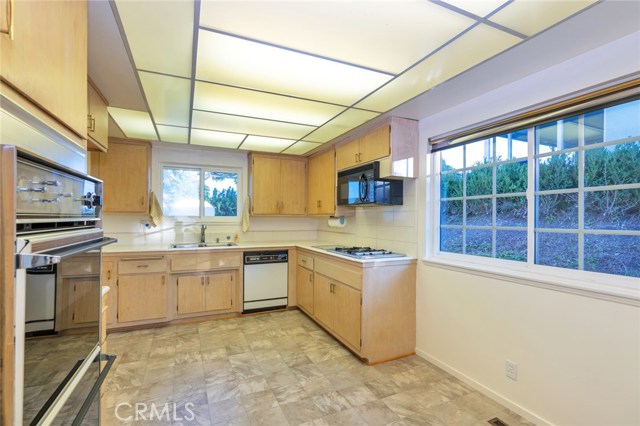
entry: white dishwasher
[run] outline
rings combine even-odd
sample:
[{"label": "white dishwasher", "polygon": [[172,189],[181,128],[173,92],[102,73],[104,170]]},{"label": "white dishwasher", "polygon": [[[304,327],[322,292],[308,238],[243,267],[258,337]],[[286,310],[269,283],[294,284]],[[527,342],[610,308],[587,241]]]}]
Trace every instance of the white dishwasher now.
[{"label": "white dishwasher", "polygon": [[267,251],[244,252],[244,259],[243,314],[278,309],[286,308],[288,301],[288,250],[271,250]]}]

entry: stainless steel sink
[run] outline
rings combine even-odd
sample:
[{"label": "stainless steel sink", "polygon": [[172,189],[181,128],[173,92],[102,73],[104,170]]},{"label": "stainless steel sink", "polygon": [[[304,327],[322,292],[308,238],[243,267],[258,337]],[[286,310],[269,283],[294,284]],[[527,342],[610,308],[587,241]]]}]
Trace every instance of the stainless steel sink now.
[{"label": "stainless steel sink", "polygon": [[169,248],[176,249],[202,248],[211,247],[228,247],[237,246],[237,244],[233,242],[220,242],[218,243],[175,243],[170,245]]}]

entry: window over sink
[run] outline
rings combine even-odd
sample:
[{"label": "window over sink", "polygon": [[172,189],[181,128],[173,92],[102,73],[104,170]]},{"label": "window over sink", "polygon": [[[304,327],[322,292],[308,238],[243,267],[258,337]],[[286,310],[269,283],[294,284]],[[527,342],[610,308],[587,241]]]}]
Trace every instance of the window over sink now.
[{"label": "window over sink", "polygon": [[239,219],[239,207],[238,192],[241,174],[239,170],[223,168],[164,166],[162,173],[162,204],[164,216],[173,217],[189,217],[213,219],[220,218],[228,220]]}]

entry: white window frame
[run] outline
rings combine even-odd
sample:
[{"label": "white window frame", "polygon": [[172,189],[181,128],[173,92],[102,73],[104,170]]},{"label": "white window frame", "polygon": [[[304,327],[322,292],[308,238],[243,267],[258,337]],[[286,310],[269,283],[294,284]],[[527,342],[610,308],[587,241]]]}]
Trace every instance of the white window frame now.
[{"label": "white window frame", "polygon": [[[427,153],[427,196],[428,204],[427,221],[426,256],[423,260],[424,264],[513,282],[565,292],[637,306],[640,306],[640,278],[535,264],[535,194],[536,170],[538,158],[534,141],[534,126],[529,126],[528,131],[528,184],[526,195],[528,204],[527,237],[527,261],[523,262],[472,255],[444,252],[440,252],[440,210],[441,194],[440,153]],[[624,139],[614,142],[610,141],[591,145],[596,147],[612,145],[616,143],[624,143]],[[616,185],[615,189],[639,188],[640,185]],[[573,150],[584,157],[584,144],[579,141],[579,148]],[[583,174],[584,161],[579,161],[579,173]],[[600,190],[611,189],[611,186],[596,187]],[[579,191],[583,191],[581,180]],[[614,230],[605,234],[615,234]],[[640,235],[638,230],[634,235]]]},{"label": "white window frame", "polygon": [[[206,223],[221,223],[237,224],[241,222],[243,213],[243,172],[242,168],[236,167],[175,163],[160,163],[160,177],[159,175],[160,188],[158,200],[162,206],[164,194],[163,188],[164,184],[163,178],[165,169],[168,168],[192,170],[200,170],[199,189],[199,216],[176,216],[164,215],[170,220],[195,220]],[[239,176],[236,191],[237,195],[237,216],[204,216],[204,174],[207,172],[220,172],[235,173]]]}]

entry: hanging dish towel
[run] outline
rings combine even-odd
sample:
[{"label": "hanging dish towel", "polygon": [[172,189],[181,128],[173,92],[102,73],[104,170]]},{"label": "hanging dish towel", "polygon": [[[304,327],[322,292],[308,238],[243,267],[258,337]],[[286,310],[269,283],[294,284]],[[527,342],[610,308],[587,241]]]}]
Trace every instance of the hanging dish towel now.
[{"label": "hanging dish towel", "polygon": [[162,210],[155,193],[151,192],[150,196],[150,200],[149,223],[150,227],[157,227],[162,222],[163,216]]},{"label": "hanging dish towel", "polygon": [[242,219],[242,229],[245,233],[248,231],[250,223],[249,222],[249,199],[247,196],[245,199],[243,214]]}]

